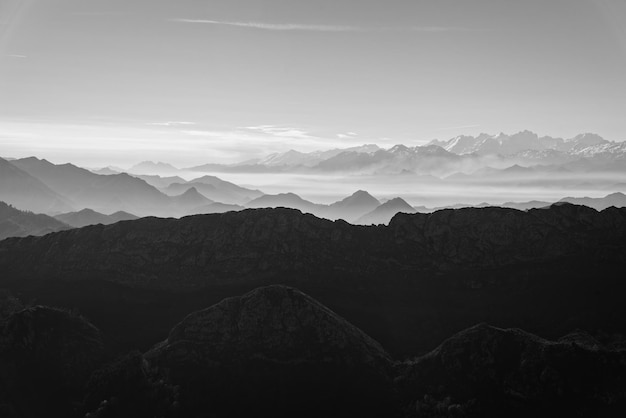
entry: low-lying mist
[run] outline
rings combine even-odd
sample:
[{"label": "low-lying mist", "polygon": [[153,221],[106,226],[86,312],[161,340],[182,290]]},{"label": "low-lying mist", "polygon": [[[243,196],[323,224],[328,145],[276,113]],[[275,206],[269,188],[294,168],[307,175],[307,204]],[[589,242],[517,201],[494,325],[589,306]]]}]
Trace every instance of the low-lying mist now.
[{"label": "low-lying mist", "polygon": [[275,194],[291,192],[316,203],[329,204],[342,199],[358,190],[365,190],[381,200],[401,197],[413,206],[439,207],[465,203],[470,204],[489,203],[494,205],[505,202],[523,202],[531,200],[557,201],[565,197],[603,197],[609,193],[626,190],[626,174],[620,173],[566,173],[552,173],[549,178],[544,175],[532,175],[494,176],[440,179],[434,176],[422,175],[358,175],[324,174],[262,173],[200,173],[196,171],[185,171],[176,174],[188,181],[205,174],[218,176],[222,179],[247,187],[260,190],[267,194]]}]

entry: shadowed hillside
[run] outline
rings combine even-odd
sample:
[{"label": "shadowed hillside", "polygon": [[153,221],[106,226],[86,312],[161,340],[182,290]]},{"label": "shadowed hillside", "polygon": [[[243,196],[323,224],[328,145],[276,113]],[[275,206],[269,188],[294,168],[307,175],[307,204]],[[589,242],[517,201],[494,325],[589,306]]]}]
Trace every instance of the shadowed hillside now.
[{"label": "shadowed hillside", "polygon": [[36,306],[25,309],[17,306],[0,324],[0,410],[6,417],[127,417],[131,418],[204,416],[237,417],[255,415],[281,417],[421,417],[576,416],[605,417],[622,416],[626,408],[625,352],[623,341],[597,339],[580,330],[551,341],[518,329],[501,329],[483,323],[458,332],[426,354],[406,360],[391,357],[378,342],[333,311],[295,288],[275,285],[257,288],[251,292],[224,300],[180,318],[143,353],[135,350],[112,357],[102,350],[109,338],[84,318],[62,310]]},{"label": "shadowed hillside", "polygon": [[626,310],[620,296],[626,287],[623,281],[625,210],[612,208],[601,212],[568,203],[525,212],[500,208],[474,208],[440,211],[430,214],[404,214],[395,216],[389,226],[366,227],[324,220],[289,209],[264,209],[172,219],[146,218],[107,226],[99,225],[38,237],[9,239],[0,243],[0,264],[3,284],[29,300],[82,309],[104,332],[114,334],[117,349],[146,348],[182,315],[261,285],[281,283],[296,285],[357,324],[395,354],[410,355],[430,349],[454,332],[483,321],[506,327],[519,327],[554,338],[574,328],[620,332],[626,329]]}]

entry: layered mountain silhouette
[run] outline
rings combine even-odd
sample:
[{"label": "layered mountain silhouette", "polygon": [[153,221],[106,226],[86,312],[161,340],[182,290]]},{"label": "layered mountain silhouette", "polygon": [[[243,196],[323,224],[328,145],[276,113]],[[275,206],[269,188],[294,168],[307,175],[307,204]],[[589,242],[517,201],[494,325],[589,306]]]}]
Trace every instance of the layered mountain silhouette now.
[{"label": "layered mountain silhouette", "polygon": [[0,240],[9,237],[20,237],[32,235],[44,235],[48,233],[64,230],[70,228],[68,223],[43,214],[36,214],[31,212],[19,210],[3,202],[0,202]]},{"label": "layered mountain silhouette", "polygon": [[[123,315],[131,319],[126,340],[155,338],[166,322],[155,321],[150,311],[163,318],[193,305],[184,299],[172,300],[171,291],[191,292],[196,303],[211,299],[217,290],[224,296],[237,289],[249,290],[262,284],[283,283],[300,286],[338,310],[351,313],[365,329],[393,351],[417,353],[458,330],[482,321],[522,327],[551,336],[582,326],[619,329],[624,308],[619,295],[624,284],[621,279],[626,225],[625,209],[609,208],[600,212],[590,208],[565,203],[526,211],[489,207],[396,215],[387,226],[355,226],[342,221],[332,222],[289,209],[262,209],[171,219],[146,218],[109,225],[97,225],[35,237],[9,238],[0,243],[0,285],[45,295],[54,303],[78,303],[83,309],[108,319]],[[135,306],[126,304],[142,291],[151,289],[147,310],[137,311]],[[127,296],[116,287],[135,289]],[[162,303],[178,305],[162,312]],[[566,295],[555,304],[554,293]]]},{"label": "layered mountain silhouette", "polygon": [[237,205],[227,204],[218,202],[214,202],[209,204],[193,208],[189,213],[189,215],[200,214],[208,214],[223,213],[233,211],[239,211],[245,209],[245,207]]},{"label": "layered mountain silhouette", "polygon": [[[0,321],[0,409],[6,417],[63,416],[67,417],[220,416],[247,416],[253,413],[265,416],[287,417],[296,415],[309,417],[378,416],[417,417],[554,416],[558,415],[605,417],[622,416],[626,408],[626,351],[623,337],[598,339],[579,329],[549,340],[519,329],[497,327],[482,323],[457,332],[421,355],[404,359],[391,356],[381,345],[356,326],[310,296],[292,287],[274,285],[261,287],[190,313],[175,322],[165,339],[146,350],[111,355],[106,349],[112,337],[82,317],[64,310],[40,306],[24,308],[10,300],[12,308]],[[8,298],[0,298],[6,306]]]},{"label": "layered mountain silhouette", "polygon": [[134,176],[143,180],[147,183],[159,189],[165,189],[170,185],[174,183],[185,183],[184,179],[178,176],[172,176],[162,177],[158,175],[141,175],[133,174]]},{"label": "layered mountain silhouette", "polygon": [[193,187],[197,189],[202,194],[211,200],[227,204],[244,204],[256,198],[263,196],[263,193],[259,191],[242,187],[230,182],[225,181],[214,176],[207,175],[192,180],[188,182],[176,182],[170,184],[162,190],[169,195],[179,194]]},{"label": "layered mountain silhouette", "polygon": [[617,207],[626,207],[626,195],[622,193],[618,192],[617,193],[613,193],[601,198],[592,198],[586,197],[580,198],[568,197],[560,200],[563,202],[567,202],[569,203],[591,207],[597,210],[603,210],[612,206]]},{"label": "layered mountain silhouette", "polygon": [[352,152],[366,154],[372,154],[382,149],[374,144],[367,144],[360,146],[341,149],[335,149],[324,151],[316,151],[308,153],[304,153],[292,150],[282,153],[275,153],[253,163],[265,166],[295,166],[312,167],[322,162],[345,152]]},{"label": "layered mountain silhouette", "polygon": [[186,208],[193,208],[210,204],[214,202],[203,195],[194,187],[191,187],[181,194],[176,196],[171,197],[175,205],[179,207],[183,210]]},{"label": "layered mountain silhouette", "polygon": [[56,165],[44,160],[32,157],[13,161],[12,164],[40,180],[52,189],[71,200],[74,206],[93,209],[100,212],[115,212],[121,210],[142,214],[147,213],[153,214],[166,213],[163,209],[167,207],[170,202],[169,198],[144,181],[123,173],[115,175],[98,175],[71,164]]},{"label": "layered mountain silhouette", "polygon": [[[590,256],[588,249],[606,248],[605,257],[620,257],[614,251],[622,245],[626,226],[626,209],[610,208],[600,212],[590,208],[564,203],[527,211],[493,207],[438,211],[431,214],[397,214],[387,227],[362,228],[342,222],[331,222],[289,209],[264,209],[172,219],[143,218],[129,223],[95,226],[38,237],[5,240],[0,246],[0,265],[9,277],[75,277],[87,272],[123,283],[140,283],[148,277],[155,283],[161,279],[164,285],[175,287],[191,283],[199,284],[223,280],[257,279],[295,272],[314,276],[340,269],[346,276],[393,274],[387,265],[393,259],[405,271],[442,271],[471,268],[494,268],[522,263],[556,259],[582,253]],[[185,283],[173,276],[170,267],[175,267],[177,273],[184,273]],[[202,241],[202,249],[193,247]],[[105,249],[116,247],[115,253]],[[62,265],[56,260],[62,255]],[[139,263],[135,254],[141,254]]]},{"label": "layered mountain silhouette", "polygon": [[283,193],[279,194],[273,195],[266,194],[247,203],[245,207],[252,208],[276,208],[280,207],[296,209],[306,213],[319,213],[325,209],[324,205],[319,205],[304,199],[294,193]]},{"label": "layered mountain silhouette", "polygon": [[370,212],[380,206],[380,201],[372,196],[367,191],[359,190],[351,195],[341,200],[329,205],[324,212],[325,217],[329,219],[343,219],[350,222],[354,221],[363,215]]},{"label": "layered mountain silhouette", "polygon": [[121,211],[116,212],[110,215],[106,215],[89,209],[84,209],[77,212],[73,212],[56,215],[54,218],[64,223],[73,227],[78,228],[90,225],[102,224],[107,225],[126,220],[133,220],[138,219],[138,217],[129,213]]},{"label": "layered mountain silhouette", "polygon": [[170,164],[162,162],[144,161],[131,167],[128,171],[129,173],[138,174],[172,174],[178,172],[178,168],[175,167]]},{"label": "layered mountain silhouette", "polygon": [[370,212],[367,213],[358,218],[355,222],[357,224],[371,225],[388,224],[397,213],[413,213],[417,212],[416,209],[411,206],[405,201],[399,197],[391,199],[380,205]]},{"label": "layered mountain silhouette", "polygon": [[492,165],[503,168],[516,164],[527,166],[546,165],[561,165],[581,161],[600,164],[596,171],[624,172],[623,162],[626,157],[626,142],[612,142],[592,133],[584,133],[568,139],[542,136],[527,130],[512,134],[501,133],[494,135],[484,133],[477,136],[460,136],[446,140],[434,140],[423,146],[406,146],[401,144],[385,149],[373,145],[369,145],[304,153],[294,150],[271,154],[264,158],[226,165],[218,164],[206,164],[186,169],[192,171],[258,173],[282,173],[287,172],[310,173],[353,173],[384,175],[409,174],[445,176],[459,172],[466,173]]},{"label": "layered mountain silhouette", "polygon": [[497,135],[481,134],[476,137],[470,136],[458,136],[447,141],[432,141],[431,144],[440,146],[448,151],[458,154],[491,154],[512,155],[522,151],[531,150],[539,151],[546,150],[551,150],[563,152],[577,152],[590,147],[609,144],[610,143],[598,135],[589,133],[581,134],[569,139],[555,138],[547,136],[541,137],[534,133],[529,131],[522,131],[515,134],[509,135],[502,133]]},{"label": "layered mountain silhouette", "polygon": [[[224,199],[225,203],[234,202],[246,202],[252,198],[263,195],[260,191],[244,188],[212,176],[205,176],[188,183],[180,177],[139,176],[135,177],[125,173],[110,175],[100,175],[71,164],[58,165],[33,157],[9,161],[2,160],[0,164],[3,174],[0,185],[0,197],[5,197],[6,201],[22,209],[53,214],[73,212],[75,208],[87,208],[102,213],[126,212],[156,216],[183,216],[194,212],[195,208],[216,202],[200,193],[200,188],[216,198]],[[156,188],[161,187],[172,195],[171,197]]]},{"label": "layered mountain silhouette", "polygon": [[12,163],[0,158],[0,200],[7,202],[23,210],[52,213],[57,212],[71,210],[72,206],[66,199],[57,193],[37,178],[20,169]]}]

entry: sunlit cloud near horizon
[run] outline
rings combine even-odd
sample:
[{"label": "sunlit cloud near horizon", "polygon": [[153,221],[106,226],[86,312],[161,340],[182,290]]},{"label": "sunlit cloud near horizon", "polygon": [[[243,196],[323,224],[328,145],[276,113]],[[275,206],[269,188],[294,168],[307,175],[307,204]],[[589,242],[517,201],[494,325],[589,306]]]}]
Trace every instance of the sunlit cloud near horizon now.
[{"label": "sunlit cloud near horizon", "polygon": [[[71,124],[20,122],[0,122],[0,144],[2,148],[2,156],[16,158],[35,156],[57,163],[69,162],[92,167],[113,165],[127,167],[144,160],[161,161],[183,167],[211,163],[229,164],[266,156],[272,153],[283,152],[293,149],[303,152],[309,152],[334,148],[344,148],[365,143],[375,143],[381,146],[390,146],[388,139],[362,138],[353,133],[314,134],[300,128],[284,126],[268,125],[229,128],[210,128],[194,122],[180,121],[147,122],[131,124]],[[416,141],[415,145],[421,144],[425,141]]]}]

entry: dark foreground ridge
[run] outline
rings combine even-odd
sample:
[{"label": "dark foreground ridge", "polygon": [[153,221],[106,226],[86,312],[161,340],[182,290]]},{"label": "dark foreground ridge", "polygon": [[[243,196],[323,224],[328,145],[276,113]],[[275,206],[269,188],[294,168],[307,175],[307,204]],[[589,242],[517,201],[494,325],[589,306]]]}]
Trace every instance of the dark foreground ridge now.
[{"label": "dark foreground ridge", "polygon": [[39,307],[19,310],[0,322],[0,409],[3,417],[195,417],[282,416],[338,417],[342,416],[399,417],[591,416],[596,417],[622,416],[626,409],[626,352],[620,345],[608,346],[579,331],[552,342],[517,329],[502,329],[482,324],[456,334],[430,353],[405,361],[393,360],[378,343],[340,316],[296,289],[279,285],[264,287],[188,315],[170,331],[168,338],[142,354],[136,351],[114,359],[103,357],[99,331],[85,319],[61,310]]},{"label": "dark foreground ridge", "polygon": [[284,284],[298,287],[343,316],[382,343],[389,352],[400,357],[426,352],[454,333],[483,321],[502,327],[517,327],[553,339],[577,327],[592,333],[626,333],[626,281],[622,280],[626,261],[626,209],[609,208],[601,212],[580,205],[558,204],[542,209],[524,211],[491,207],[439,211],[432,214],[396,214],[389,226],[355,226],[342,221],[328,221],[290,209],[260,209],[176,219],[145,218],[54,233],[42,237],[12,238],[0,242],[0,285],[12,291],[24,301],[76,309],[88,317],[111,339],[107,350],[118,353],[134,349],[145,350],[187,314],[264,285]]},{"label": "dark foreground ridge", "polygon": [[[147,352],[146,358],[168,374],[175,384],[181,385],[182,393],[194,410],[218,409],[223,413],[245,416],[256,413],[266,416],[277,414],[288,416],[343,416],[366,413],[371,416],[374,411],[381,415],[393,411],[391,383],[392,360],[380,345],[360,330],[316,301],[297,290],[282,286],[271,286],[257,289],[241,297],[229,298],[207,309],[191,314],[172,329],[167,340]],[[215,396],[206,398],[207,391]]]},{"label": "dark foreground ridge", "polygon": [[586,260],[624,264],[626,242],[626,209],[609,208],[601,212],[583,206],[556,204],[544,209],[524,211],[494,207],[443,210],[430,214],[397,214],[388,226],[360,227],[341,221],[327,221],[289,209],[263,209],[171,219],[147,218],[107,226],[99,225],[37,237],[9,239],[0,242],[0,267],[4,273],[2,281],[63,279],[80,280],[98,279],[140,287],[180,289],[227,283],[262,283],[288,279],[301,282],[330,280],[411,279],[430,273],[482,270],[582,257]]}]

